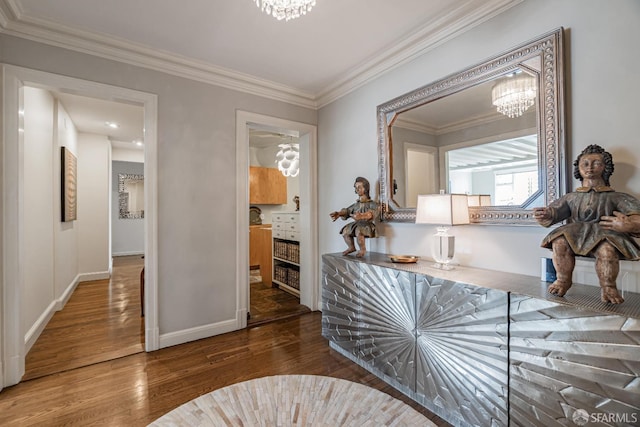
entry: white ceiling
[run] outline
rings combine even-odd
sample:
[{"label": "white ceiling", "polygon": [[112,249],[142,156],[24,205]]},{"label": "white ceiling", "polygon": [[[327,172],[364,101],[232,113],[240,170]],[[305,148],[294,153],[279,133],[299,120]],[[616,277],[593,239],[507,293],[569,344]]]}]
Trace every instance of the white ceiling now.
[{"label": "white ceiling", "polygon": [[[252,0],[190,0],[186,2],[171,0],[3,0],[0,4],[0,31],[5,33],[162,71],[312,108],[325,105],[394,67],[517,4],[520,0],[317,0],[317,5],[306,15],[291,21],[278,21],[262,12]],[[66,107],[72,109],[72,98],[68,98]],[[136,139],[128,134],[124,140]]]}]

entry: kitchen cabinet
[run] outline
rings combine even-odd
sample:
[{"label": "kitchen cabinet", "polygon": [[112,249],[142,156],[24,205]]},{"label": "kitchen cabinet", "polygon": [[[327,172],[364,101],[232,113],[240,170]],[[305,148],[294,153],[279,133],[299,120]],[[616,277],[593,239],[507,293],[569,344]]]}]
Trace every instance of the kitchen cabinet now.
[{"label": "kitchen cabinet", "polygon": [[287,203],[287,180],[278,169],[274,168],[256,167],[250,167],[249,182],[250,191],[249,200],[250,204],[276,205]]},{"label": "kitchen cabinet", "polygon": [[263,284],[270,286],[272,285],[272,252],[271,248],[272,232],[270,225],[251,225],[249,235],[249,258],[250,266],[259,266]]}]

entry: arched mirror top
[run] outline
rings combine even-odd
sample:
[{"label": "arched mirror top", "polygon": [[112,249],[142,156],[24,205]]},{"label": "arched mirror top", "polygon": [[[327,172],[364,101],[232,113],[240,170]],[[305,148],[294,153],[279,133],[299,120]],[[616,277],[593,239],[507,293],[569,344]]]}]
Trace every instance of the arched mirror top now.
[{"label": "arched mirror top", "polygon": [[[391,222],[415,222],[415,203],[418,194],[436,193],[441,190],[451,193],[465,193],[476,197],[470,197],[470,223],[520,225],[537,224],[532,215],[532,208],[546,205],[566,193],[564,122],[563,30],[560,28],[486,61],[405,94],[379,106],[377,110],[380,200],[383,206],[381,220]],[[515,95],[519,102],[510,101]]]}]

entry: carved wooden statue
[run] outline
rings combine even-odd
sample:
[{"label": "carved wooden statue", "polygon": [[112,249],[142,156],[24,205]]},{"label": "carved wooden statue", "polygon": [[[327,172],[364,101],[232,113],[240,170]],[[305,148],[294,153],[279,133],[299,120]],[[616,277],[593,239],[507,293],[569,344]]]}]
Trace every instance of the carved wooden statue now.
[{"label": "carved wooden statue", "polygon": [[614,191],[609,185],[609,179],[615,169],[611,154],[598,145],[588,145],[574,162],[574,177],[582,181],[582,186],[552,203],[548,207],[534,208],[534,218],[544,227],[566,220],[567,224],[556,228],[545,237],[540,246],[552,249],[554,266],[557,273],[557,280],[549,286],[548,292],[562,297],[572,285],[572,275],[575,264],[575,256],[595,257],[595,267],[601,289],[601,298],[603,302],[618,304],[624,301],[616,287],[616,281],[619,271],[619,260],[640,260],[640,247],[633,237],[640,237],[640,201],[632,196],[624,193]]},{"label": "carved wooden statue", "polygon": [[357,241],[359,249],[355,257],[363,257],[366,252],[365,238],[376,237],[376,229],[374,221],[378,217],[379,211],[378,203],[372,200],[369,195],[370,187],[369,181],[362,177],[357,177],[354,184],[355,192],[358,196],[357,201],[348,207],[337,211],[331,212],[330,216],[334,222],[339,217],[345,220],[351,218],[356,220],[345,225],[340,232],[348,246],[342,255],[346,255],[356,251],[354,239]]}]

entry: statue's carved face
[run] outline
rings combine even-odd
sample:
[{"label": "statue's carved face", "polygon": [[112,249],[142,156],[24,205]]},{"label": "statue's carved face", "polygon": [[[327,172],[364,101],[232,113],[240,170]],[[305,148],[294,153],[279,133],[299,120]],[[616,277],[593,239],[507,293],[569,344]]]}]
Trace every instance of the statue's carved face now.
[{"label": "statue's carved face", "polygon": [[354,184],[355,192],[358,196],[362,196],[366,194],[366,190],[364,185],[363,183],[358,181]]},{"label": "statue's carved face", "polygon": [[580,157],[578,165],[580,173],[583,179],[597,179],[602,178],[603,173],[605,169],[605,166],[602,154],[593,153],[591,154],[586,154]]}]

